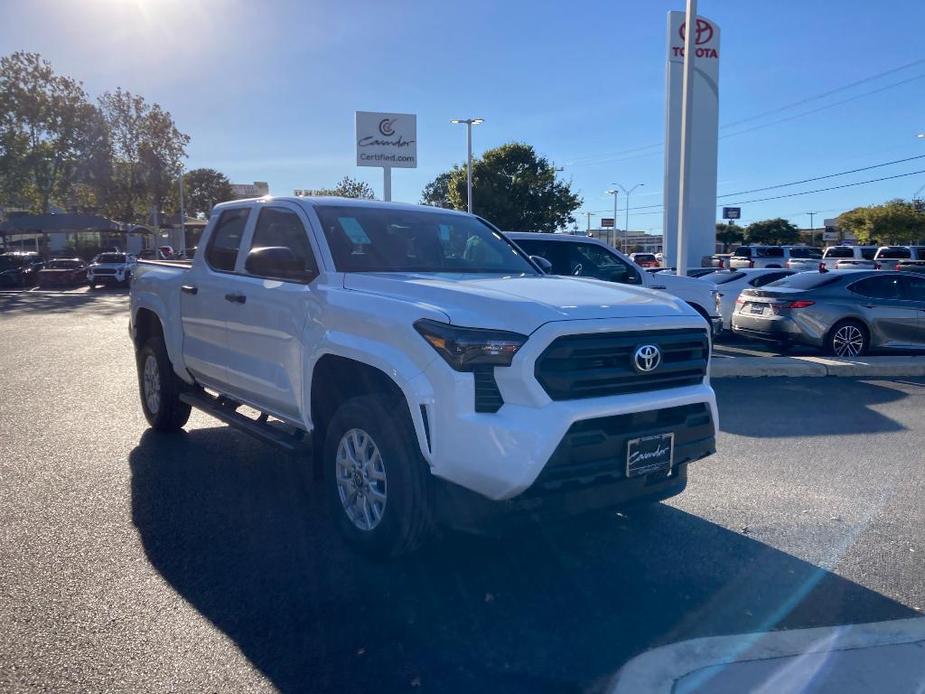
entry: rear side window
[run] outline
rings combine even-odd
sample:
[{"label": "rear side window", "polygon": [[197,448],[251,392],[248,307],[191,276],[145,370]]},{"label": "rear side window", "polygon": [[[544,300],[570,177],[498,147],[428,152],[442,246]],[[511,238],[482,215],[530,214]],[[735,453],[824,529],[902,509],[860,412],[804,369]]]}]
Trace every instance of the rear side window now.
[{"label": "rear side window", "polygon": [[803,258],[820,259],[822,255],[819,249],[811,247],[796,247],[790,249],[790,258]]},{"label": "rear side window", "polygon": [[248,207],[228,210],[222,212],[210,239],[205,255],[206,261],[211,268],[220,271],[230,272],[234,270],[238,253],[250,211]]},{"label": "rear side window", "polygon": [[757,249],[757,257],[784,257],[784,249],[780,247],[761,247]]},{"label": "rear side window", "polygon": [[878,258],[900,259],[907,258],[911,258],[911,252],[908,248],[902,247],[886,247],[878,250],[876,257]]},{"label": "rear side window", "polygon": [[852,285],[849,289],[853,292],[867,297],[883,299],[899,299],[903,298],[902,284],[902,278],[894,275],[881,276],[866,278]]},{"label": "rear side window", "polygon": [[861,248],[861,254],[862,258],[868,260],[874,260],[876,253],[876,248],[871,247],[869,248]]},{"label": "rear side window", "polygon": [[752,254],[752,249],[747,246],[743,246],[736,249],[733,254],[734,257],[743,257],[750,258]]},{"label": "rear side window", "polygon": [[848,247],[830,247],[824,250],[823,258],[854,258],[854,252],[852,248]]}]

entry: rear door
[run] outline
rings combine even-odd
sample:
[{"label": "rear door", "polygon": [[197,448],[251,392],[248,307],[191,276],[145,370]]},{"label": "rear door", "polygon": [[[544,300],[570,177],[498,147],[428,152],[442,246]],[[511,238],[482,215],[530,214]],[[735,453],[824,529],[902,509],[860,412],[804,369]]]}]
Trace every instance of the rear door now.
[{"label": "rear door", "polygon": [[304,330],[319,325],[320,303],[319,294],[313,283],[318,275],[318,251],[300,208],[281,203],[259,207],[253,230],[244,243],[249,252],[259,248],[289,249],[291,256],[298,260],[301,270],[258,268],[248,263],[246,253],[238,259],[238,291],[240,298],[231,308],[227,324],[229,394],[279,417],[298,423],[302,420]]},{"label": "rear door", "polygon": [[920,338],[919,334],[920,308],[915,301],[910,300],[904,281],[907,277],[894,273],[890,273],[865,278],[849,286],[849,290],[857,296],[857,304],[860,312],[871,329],[871,346],[896,347],[914,345]]},{"label": "rear door", "polygon": [[183,332],[183,353],[186,366],[203,384],[227,389],[227,319],[232,304],[228,297],[234,296],[235,268],[251,210],[249,206],[223,209],[209,238],[207,247],[190,272],[185,273],[181,289],[181,316]]}]

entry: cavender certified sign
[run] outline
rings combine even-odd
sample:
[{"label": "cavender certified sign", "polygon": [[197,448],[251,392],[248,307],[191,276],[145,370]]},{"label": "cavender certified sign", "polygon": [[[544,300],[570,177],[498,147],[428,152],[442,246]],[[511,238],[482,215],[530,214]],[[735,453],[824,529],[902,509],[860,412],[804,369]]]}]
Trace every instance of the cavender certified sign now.
[{"label": "cavender certified sign", "polygon": [[355,115],[356,119],[356,145],[357,165],[388,168],[417,168],[416,136],[416,114],[406,114],[357,111]]}]

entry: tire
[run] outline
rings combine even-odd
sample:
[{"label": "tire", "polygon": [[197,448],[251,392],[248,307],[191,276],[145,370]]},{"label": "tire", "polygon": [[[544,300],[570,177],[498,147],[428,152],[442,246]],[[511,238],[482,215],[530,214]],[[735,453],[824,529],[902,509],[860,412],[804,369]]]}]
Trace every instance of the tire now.
[{"label": "tire", "polygon": [[826,352],[830,355],[849,358],[865,356],[868,352],[870,337],[866,326],[857,320],[847,319],[835,324],[826,337],[825,344]]},{"label": "tire", "polygon": [[413,551],[425,542],[434,531],[432,479],[426,463],[421,456],[406,407],[383,395],[353,397],[338,408],[328,425],[323,448],[323,462],[325,483],[336,522],[346,541],[361,553],[378,558],[396,557]]},{"label": "tire", "polygon": [[183,388],[182,382],[175,374],[169,359],[163,339],[159,337],[151,337],[137,353],[139,391],[143,412],[151,428],[160,431],[176,431],[182,428],[188,420],[191,412],[191,406],[178,399]]}]

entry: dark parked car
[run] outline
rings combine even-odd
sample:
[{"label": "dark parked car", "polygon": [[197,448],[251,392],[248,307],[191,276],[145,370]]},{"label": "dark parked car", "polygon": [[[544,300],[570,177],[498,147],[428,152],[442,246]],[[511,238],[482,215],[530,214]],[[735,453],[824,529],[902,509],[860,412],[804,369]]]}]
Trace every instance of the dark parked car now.
[{"label": "dark parked car", "polygon": [[49,261],[38,273],[38,285],[43,288],[64,287],[69,287],[84,284],[86,280],[86,274],[87,264],[79,258],[58,258]]},{"label": "dark parked car", "polygon": [[925,349],[925,278],[913,273],[867,270],[845,270],[840,272],[799,273],[756,289],[746,289],[740,294],[732,320],[733,331],[743,335],[783,343],[800,343],[822,348],[830,354],[847,357],[861,356],[870,350],[893,349]]},{"label": "dark parked car", "polygon": [[37,253],[8,252],[0,255],[0,286],[9,287],[32,287],[36,285],[38,271],[44,266],[41,256]]}]

